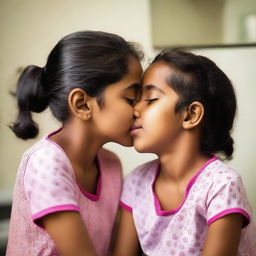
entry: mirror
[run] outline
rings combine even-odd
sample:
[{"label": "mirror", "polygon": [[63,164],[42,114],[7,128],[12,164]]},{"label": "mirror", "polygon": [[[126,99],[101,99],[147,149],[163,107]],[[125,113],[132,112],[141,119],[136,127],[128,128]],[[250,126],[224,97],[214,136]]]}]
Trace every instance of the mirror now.
[{"label": "mirror", "polygon": [[152,33],[153,46],[158,49],[177,46],[192,48],[217,47],[256,46],[256,1],[254,0],[194,0],[150,0]]}]

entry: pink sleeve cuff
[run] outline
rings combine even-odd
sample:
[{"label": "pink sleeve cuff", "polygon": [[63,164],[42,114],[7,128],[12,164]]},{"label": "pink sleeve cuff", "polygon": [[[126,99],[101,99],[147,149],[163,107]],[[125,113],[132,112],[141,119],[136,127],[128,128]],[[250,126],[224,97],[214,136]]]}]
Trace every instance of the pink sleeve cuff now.
[{"label": "pink sleeve cuff", "polygon": [[47,215],[53,213],[64,211],[73,211],[80,212],[80,208],[78,206],[72,205],[58,205],[60,206],[56,206],[45,209],[37,213],[32,215],[32,219],[34,223],[42,227],[42,226],[38,220]]},{"label": "pink sleeve cuff", "polygon": [[122,208],[130,212],[132,212],[132,207],[129,206],[121,201],[120,200],[119,204]]},{"label": "pink sleeve cuff", "polygon": [[237,213],[243,215],[245,219],[243,223],[243,228],[247,226],[250,222],[250,218],[251,219],[249,214],[244,210],[240,208],[231,208],[233,209],[228,209],[221,212],[209,219],[207,223],[208,223],[208,226],[215,221],[227,215]]}]

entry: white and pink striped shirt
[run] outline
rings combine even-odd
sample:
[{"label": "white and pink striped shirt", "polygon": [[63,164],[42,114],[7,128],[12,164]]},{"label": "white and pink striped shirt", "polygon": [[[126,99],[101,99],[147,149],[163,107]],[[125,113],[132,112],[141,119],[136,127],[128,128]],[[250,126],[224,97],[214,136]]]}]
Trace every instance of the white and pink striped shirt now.
[{"label": "white and pink striped shirt", "polygon": [[57,144],[50,140],[49,135],[40,140],[27,151],[23,155],[17,175],[13,196],[13,202],[8,241],[7,256],[31,255],[38,256],[58,255],[55,244],[49,235],[41,226],[40,219],[44,216],[51,213],[62,211],[76,211],[80,213],[96,250],[97,254],[102,256],[107,255],[110,243],[114,221],[115,219],[121,192],[121,181],[122,177],[120,160],[112,153],[102,148],[97,155],[97,161],[100,171],[100,175],[98,179],[97,190],[97,194],[92,194],[85,191],[77,184],[72,166],[65,153]]},{"label": "white and pink striped shirt", "polygon": [[249,256],[256,255],[256,229],[253,223],[251,210],[241,178],[236,172],[215,157],[213,158],[207,161],[187,185],[185,196],[180,206],[173,210],[166,211],[162,210],[158,199],[154,191],[154,184],[160,170],[159,160],[155,160],[142,165],[129,174],[125,180],[122,193],[120,205],[125,209],[132,212],[135,224],[142,249],[145,254],[152,256],[162,256],[173,255],[180,256],[201,255],[209,225],[216,220],[228,214],[237,213],[244,215],[244,225],[242,232],[239,248],[238,256]]}]

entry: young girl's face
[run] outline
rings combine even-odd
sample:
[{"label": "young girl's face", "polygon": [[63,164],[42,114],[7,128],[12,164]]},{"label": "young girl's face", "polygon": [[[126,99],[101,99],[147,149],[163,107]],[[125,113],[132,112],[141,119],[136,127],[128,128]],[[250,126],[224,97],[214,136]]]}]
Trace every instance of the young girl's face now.
[{"label": "young girl's face", "polygon": [[142,84],[142,97],[140,102],[135,107],[135,113],[136,119],[133,127],[131,133],[134,138],[134,145],[137,151],[142,152],[147,152],[159,154],[172,150],[175,143],[178,139],[182,131],[182,113],[175,113],[175,107],[178,100],[178,96],[174,90],[167,84],[167,78],[173,71],[168,65],[163,62],[157,62],[153,64],[145,71]]},{"label": "young girl's face", "polygon": [[109,141],[118,143],[125,146],[133,146],[133,139],[130,133],[130,130],[133,124],[134,120],[134,111],[133,107],[138,96],[138,92],[141,85],[142,69],[140,64],[135,58],[131,58],[129,62],[128,69],[128,73],[119,81],[115,83],[108,86],[105,90],[103,94],[103,104],[101,108],[95,103],[95,108],[93,112],[94,121],[96,125],[96,128],[99,134],[104,137],[105,141]]}]

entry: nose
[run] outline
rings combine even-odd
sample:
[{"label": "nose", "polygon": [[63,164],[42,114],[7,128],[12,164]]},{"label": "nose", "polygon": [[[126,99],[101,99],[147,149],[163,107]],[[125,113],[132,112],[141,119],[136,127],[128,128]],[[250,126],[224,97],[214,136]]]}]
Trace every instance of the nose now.
[{"label": "nose", "polygon": [[140,114],[140,112],[139,111],[135,109],[134,112],[134,119],[135,119],[139,118]]},{"label": "nose", "polygon": [[134,118],[136,119],[140,117],[141,115],[141,101],[139,101],[134,107]]}]

